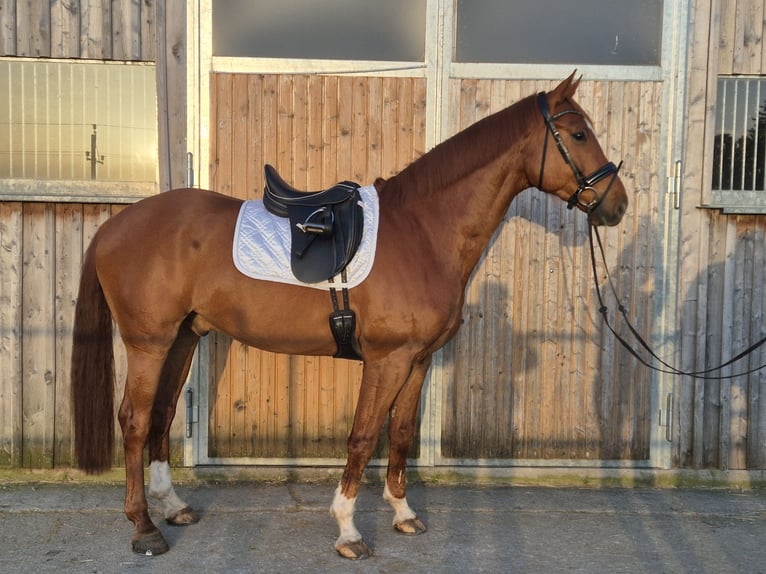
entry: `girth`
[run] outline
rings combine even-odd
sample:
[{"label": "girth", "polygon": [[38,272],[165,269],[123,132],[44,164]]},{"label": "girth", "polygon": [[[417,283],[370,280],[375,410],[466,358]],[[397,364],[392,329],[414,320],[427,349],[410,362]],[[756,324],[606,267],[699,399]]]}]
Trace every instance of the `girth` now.
[{"label": "girth", "polygon": [[296,278],[304,283],[316,283],[327,280],[339,274],[348,264],[356,252],[362,237],[364,217],[358,190],[360,185],[347,181],[341,182],[328,189],[312,192],[299,191],[285,182],[271,165],[265,165],[264,207],[274,215],[289,218],[291,234],[291,268]]}]

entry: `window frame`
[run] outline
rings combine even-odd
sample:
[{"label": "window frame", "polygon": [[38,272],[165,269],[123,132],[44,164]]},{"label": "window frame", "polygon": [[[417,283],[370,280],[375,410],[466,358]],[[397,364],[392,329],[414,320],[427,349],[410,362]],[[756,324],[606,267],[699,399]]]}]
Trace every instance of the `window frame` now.
[{"label": "window frame", "polygon": [[718,91],[718,83],[720,79],[757,79],[766,82],[766,75],[718,74],[709,85],[709,89],[711,100],[714,104],[708,115],[709,131],[710,135],[704,150],[706,172],[704,188],[706,193],[700,204],[700,208],[720,210],[723,214],[742,215],[753,215],[766,214],[766,185],[764,190],[721,190],[713,189],[713,169],[715,138],[718,126],[718,110],[721,103]]},{"label": "window frame", "polygon": [[[158,160],[153,181],[128,181],[73,179],[13,178],[0,178],[0,202],[48,202],[71,203],[133,203],[147,197],[158,194],[160,190]],[[78,59],[77,60],[54,58],[34,58],[10,56],[2,56],[0,61],[20,61],[46,63],[62,63],[72,65],[102,65],[149,66],[156,70],[156,62],[138,61]],[[157,98],[157,85],[155,79],[155,106],[154,113],[156,130],[155,134],[159,144],[159,132]]]}]

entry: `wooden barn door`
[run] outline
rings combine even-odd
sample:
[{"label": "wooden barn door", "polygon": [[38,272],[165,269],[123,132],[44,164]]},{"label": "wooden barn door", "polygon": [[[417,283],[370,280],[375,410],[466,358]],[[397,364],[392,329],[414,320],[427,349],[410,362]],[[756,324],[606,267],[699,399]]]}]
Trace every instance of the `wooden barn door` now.
[{"label": "wooden barn door", "polygon": [[[444,350],[431,375],[439,448],[434,460],[455,463],[480,460],[649,460],[652,413],[652,373],[638,366],[604,329],[598,310],[587,247],[588,226],[583,215],[535,190],[527,190],[515,202],[469,284],[461,330]],[[211,81],[211,184],[217,191],[240,198],[259,198],[263,192],[262,165],[271,162],[294,185],[312,190],[348,178],[364,183],[396,173],[424,150],[426,85],[423,79],[215,73]],[[207,363],[208,458],[213,459],[343,459],[361,377],[361,363],[325,358],[277,355],[250,348],[221,335],[210,335]],[[591,112],[609,159],[627,161],[622,176],[631,193],[631,210],[620,227],[603,231],[609,265],[620,293],[641,332],[652,332],[656,230],[652,212],[656,213],[660,182],[657,174],[661,137],[662,82],[583,82],[577,98]],[[447,105],[453,133],[528,94],[554,87],[555,81],[454,80]]]},{"label": "wooden barn door", "polygon": [[[311,75],[266,75],[215,73],[211,75],[211,159],[210,178],[212,189],[244,200],[262,197],[264,163],[272,163],[285,179],[301,189],[317,189],[347,178],[367,185],[377,177],[394,175],[424,151],[425,79],[406,78],[346,77]],[[335,460],[344,457],[361,378],[361,363],[324,357],[289,356],[264,352],[239,343],[216,333],[209,338],[207,356],[201,359],[208,363],[206,408],[209,418],[207,456],[220,462],[232,459],[313,460]],[[332,309],[328,294],[328,315]]]},{"label": "wooden barn door", "polygon": [[[566,461],[649,460],[652,414],[652,374],[623,351],[603,325],[595,292],[588,248],[588,225],[582,213],[568,210],[563,202],[532,189],[522,193],[513,203],[504,222],[469,283],[461,330],[443,352],[440,406],[440,459],[444,464],[485,459]],[[655,292],[656,243],[659,239],[654,215],[658,209],[660,181],[657,172],[661,152],[662,82],[623,82],[583,81],[576,98],[590,113],[607,156],[616,162],[625,159],[622,177],[631,199],[630,211],[618,228],[602,230],[610,270],[619,293],[639,331],[650,333],[654,322],[652,298]],[[530,93],[551,89],[556,82],[456,79],[452,81],[449,104],[454,132]],[[599,264],[599,280],[604,281],[606,270]],[[610,300],[612,320],[617,310]]]}]

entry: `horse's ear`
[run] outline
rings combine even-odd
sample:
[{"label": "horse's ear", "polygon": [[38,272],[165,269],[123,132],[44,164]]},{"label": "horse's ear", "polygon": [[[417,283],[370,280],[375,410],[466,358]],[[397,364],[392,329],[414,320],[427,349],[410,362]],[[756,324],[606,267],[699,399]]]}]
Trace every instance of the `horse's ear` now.
[{"label": "horse's ear", "polygon": [[555,88],[551,91],[549,95],[552,101],[557,103],[573,96],[579,86],[582,76],[576,77],[577,72],[576,68],[572,73]]}]

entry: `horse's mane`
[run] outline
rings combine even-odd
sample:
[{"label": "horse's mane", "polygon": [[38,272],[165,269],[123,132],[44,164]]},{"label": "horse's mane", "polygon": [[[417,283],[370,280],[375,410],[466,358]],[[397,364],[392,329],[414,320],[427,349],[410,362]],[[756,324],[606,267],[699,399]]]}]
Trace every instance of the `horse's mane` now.
[{"label": "horse's mane", "polygon": [[536,98],[529,96],[502,110],[480,120],[441,143],[414,161],[398,174],[387,181],[382,191],[387,197],[395,196],[395,201],[403,200],[404,193],[422,195],[441,189],[490,163],[507,150],[510,146],[528,133],[531,124],[530,119],[536,116]]}]

